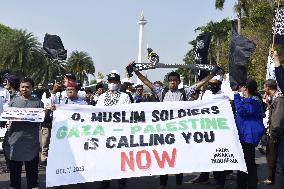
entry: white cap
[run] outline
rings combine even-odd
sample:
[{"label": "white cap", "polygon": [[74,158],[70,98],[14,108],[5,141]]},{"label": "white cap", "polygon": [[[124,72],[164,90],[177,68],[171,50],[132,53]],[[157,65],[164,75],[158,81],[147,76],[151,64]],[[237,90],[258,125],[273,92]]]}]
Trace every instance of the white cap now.
[{"label": "white cap", "polygon": [[217,75],[215,76],[210,80],[216,80],[222,82],[223,81],[223,77],[221,75]]},{"label": "white cap", "polygon": [[110,74],[111,73],[115,73],[119,75],[120,75],[118,71],[119,70],[111,70]]},{"label": "white cap", "polygon": [[129,78],[125,78],[121,80],[121,83],[133,83]]}]

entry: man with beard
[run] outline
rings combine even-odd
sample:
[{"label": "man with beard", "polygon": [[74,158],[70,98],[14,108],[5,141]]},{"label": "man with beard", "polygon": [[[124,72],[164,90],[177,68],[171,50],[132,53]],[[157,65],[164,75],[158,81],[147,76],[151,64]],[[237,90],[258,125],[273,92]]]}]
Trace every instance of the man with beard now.
[{"label": "man with beard", "polygon": [[[101,95],[99,97],[97,104],[97,106],[109,106],[126,104],[130,104],[131,102],[128,94],[119,91],[120,83],[121,85],[120,79],[120,75],[117,73],[110,73],[108,76],[108,91],[107,91]],[[127,187],[127,182],[126,178],[122,178],[124,179],[119,179],[119,189],[126,189]],[[110,188],[110,181],[102,181],[101,185],[101,189],[106,189]]]}]

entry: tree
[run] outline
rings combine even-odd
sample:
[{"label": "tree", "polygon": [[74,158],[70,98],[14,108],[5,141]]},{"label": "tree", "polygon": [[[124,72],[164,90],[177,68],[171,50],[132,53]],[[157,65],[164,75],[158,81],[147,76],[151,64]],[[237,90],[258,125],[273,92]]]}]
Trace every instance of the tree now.
[{"label": "tree", "polygon": [[194,31],[200,31],[203,33],[211,33],[212,38],[211,39],[211,43],[209,51],[209,61],[211,64],[212,60],[216,60],[216,63],[221,63],[220,60],[220,53],[224,54],[225,52],[227,55],[227,49],[222,48],[221,45],[221,40],[226,41],[231,30],[231,21],[227,19],[223,19],[223,20],[219,22],[215,22],[211,21],[205,26],[199,27]]},{"label": "tree", "polygon": [[68,71],[75,74],[79,80],[83,83],[88,78],[87,74],[91,74],[94,75],[95,71],[94,63],[91,57],[85,52],[73,51],[67,61],[67,67]]},{"label": "tree", "polygon": [[216,0],[215,3],[215,8],[219,10],[223,10],[225,0]]},{"label": "tree", "polygon": [[[235,12],[237,13],[238,23],[238,33],[241,34],[241,20],[243,16],[248,16],[249,10],[249,9],[251,6],[253,1],[259,1],[257,0],[237,0],[237,3],[235,5]],[[218,10],[223,10],[224,5],[225,1],[226,0],[215,0],[215,8]]]},{"label": "tree", "polygon": [[6,35],[5,39],[2,39],[0,50],[1,50],[1,68],[4,69],[15,70],[20,71],[24,74],[22,75],[27,75],[30,71],[34,70],[34,63],[37,64],[35,59],[34,56],[38,56],[37,55],[39,51],[39,43],[32,33],[28,33],[27,31],[23,30],[13,30],[15,31]]},{"label": "tree", "polygon": [[30,73],[30,76],[38,83],[40,82],[45,84],[49,82],[53,83],[56,77],[56,76],[60,76],[65,74],[67,71],[66,64],[58,61],[52,61],[43,55],[40,55],[43,57],[38,57],[43,59],[40,61],[42,65],[32,73]]}]

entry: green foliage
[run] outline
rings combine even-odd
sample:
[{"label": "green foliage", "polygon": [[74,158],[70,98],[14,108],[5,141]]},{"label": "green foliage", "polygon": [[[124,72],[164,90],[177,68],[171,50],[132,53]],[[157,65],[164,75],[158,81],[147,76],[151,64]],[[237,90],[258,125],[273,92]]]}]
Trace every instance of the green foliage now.
[{"label": "green foliage", "polygon": [[67,71],[75,73],[79,79],[83,82],[87,78],[87,74],[94,74],[95,70],[92,58],[88,56],[88,54],[84,52],[80,52],[76,51],[72,53],[70,58],[68,59],[68,63],[60,61],[48,59],[42,52],[41,45],[33,34],[23,30],[12,29],[4,25],[0,24],[0,68],[2,72],[16,73],[20,73],[20,76],[29,76],[33,78],[36,83],[42,82],[43,83],[53,82],[55,76],[60,75],[67,73]]},{"label": "green foliage", "polygon": [[[248,77],[256,79],[260,83],[265,80],[266,71],[266,67],[268,52],[272,42],[272,27],[274,15],[274,10],[277,3],[271,0],[238,0],[235,7],[235,11],[240,11],[243,17],[241,17],[242,28],[241,34],[246,37],[253,41],[256,45],[256,49],[255,53],[251,56],[250,62],[248,66]],[[211,32],[212,36],[211,44],[209,50],[209,62],[217,62],[222,65],[226,72],[228,72],[229,57],[229,53],[231,41],[231,20],[225,19],[219,22],[210,22],[203,26],[198,27],[195,31],[204,32]],[[191,48],[185,56],[184,61],[186,63],[194,63],[194,58],[192,49]],[[284,53],[284,47],[276,47],[280,55]],[[190,72],[179,68],[178,73],[186,73]],[[188,43],[193,45],[197,42],[194,40]],[[284,62],[284,57],[280,60]]]},{"label": "green foliage", "polygon": [[216,0],[215,3],[215,8],[219,10],[223,10],[225,0]]},{"label": "green foliage", "polygon": [[104,78],[104,74],[102,72],[98,72],[97,77],[99,79],[103,80]]},{"label": "green foliage", "polygon": [[0,40],[0,69],[5,70],[10,73],[20,73],[21,76],[29,76],[33,78],[36,83],[41,82],[46,83],[53,80],[56,75],[61,75],[67,71],[64,64],[54,61],[52,61],[45,57],[40,48],[40,44],[36,38],[30,33],[25,30],[13,30],[5,26],[0,25],[0,33],[2,33]]},{"label": "green foliage", "polygon": [[95,70],[94,63],[91,57],[85,52],[73,51],[68,59],[67,64],[68,71],[73,73],[77,75],[75,76],[82,82],[84,82],[88,78],[87,74],[91,74],[94,75]]},{"label": "green foliage", "polygon": [[90,85],[97,84],[97,80],[95,79],[90,81]]},{"label": "green foliage", "polygon": [[258,3],[254,4],[255,5],[251,7],[249,15],[249,21],[251,26],[258,26],[264,24],[269,24],[270,27],[272,24],[273,17],[274,11],[273,7],[266,1],[259,1]]}]

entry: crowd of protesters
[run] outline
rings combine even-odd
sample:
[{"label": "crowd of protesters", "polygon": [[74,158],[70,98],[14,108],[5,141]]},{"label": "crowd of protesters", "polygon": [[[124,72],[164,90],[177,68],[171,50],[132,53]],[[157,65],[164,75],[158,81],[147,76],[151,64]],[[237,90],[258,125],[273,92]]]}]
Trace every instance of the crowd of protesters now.
[{"label": "crowd of protesters", "polygon": [[[51,134],[53,113],[56,108],[56,104],[72,104],[98,106],[111,106],[124,104],[150,102],[181,101],[187,101],[225,98],[231,101],[232,109],[234,113],[239,136],[243,151],[248,173],[240,172],[237,173],[237,189],[256,189],[258,184],[257,169],[255,161],[255,149],[259,144],[261,140],[265,138],[266,142],[266,151],[268,170],[267,175],[267,179],[262,182],[266,185],[274,185],[278,188],[284,187],[284,96],[282,95],[284,91],[284,70],[281,65],[276,51],[271,51],[270,55],[274,59],[276,80],[268,79],[264,84],[264,95],[260,95],[256,81],[251,79],[239,84],[235,92],[233,97],[229,97],[225,92],[221,90],[223,79],[221,75],[223,69],[218,66],[207,76],[192,86],[179,88],[181,81],[180,76],[177,72],[172,72],[167,75],[168,87],[164,87],[162,82],[158,81],[152,83],[143,75],[139,71],[135,71],[136,76],[141,80],[143,84],[135,85],[128,79],[122,80],[118,72],[114,70],[109,73],[107,80],[107,85],[102,83],[97,84],[94,91],[90,88],[86,88],[82,91],[82,84],[76,80],[75,74],[71,73],[55,79],[53,84],[46,88],[40,83],[34,88],[34,82],[30,77],[18,78],[16,75],[8,74],[3,75],[4,87],[0,87],[0,94],[2,98],[0,102],[1,106],[6,107],[27,108],[44,108],[46,115],[44,121],[39,128],[39,123],[23,122],[1,122],[1,127],[7,127],[7,131],[4,138],[3,147],[7,168],[5,171],[10,173],[10,189],[21,189],[21,177],[22,165],[25,164],[27,183],[28,189],[38,188],[38,166],[46,167],[48,160],[48,152]],[[232,173],[229,171],[215,171],[213,173],[216,184],[216,189],[220,189],[224,188],[227,174]],[[202,173],[191,181],[194,184],[208,183],[209,173]],[[160,175],[160,188],[163,189],[167,188],[168,175]],[[182,188],[183,180],[183,174],[176,174],[176,188]],[[119,189],[127,189],[127,178],[118,180]],[[101,181],[101,189],[110,188],[110,181]],[[265,115],[267,111],[268,122],[266,129],[263,119]],[[41,148],[40,150],[39,132],[41,135]],[[146,88],[150,90],[147,92],[143,91]]]}]

